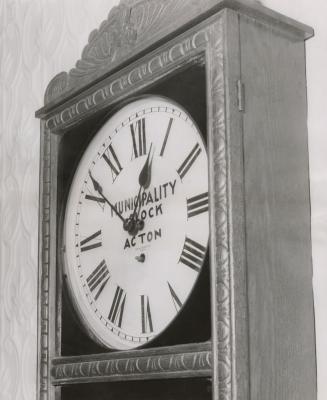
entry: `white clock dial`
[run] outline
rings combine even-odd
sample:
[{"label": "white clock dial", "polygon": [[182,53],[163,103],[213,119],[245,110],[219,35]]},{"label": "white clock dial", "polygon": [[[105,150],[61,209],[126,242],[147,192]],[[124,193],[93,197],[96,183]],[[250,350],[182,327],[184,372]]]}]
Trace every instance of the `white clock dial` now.
[{"label": "white clock dial", "polygon": [[64,228],[65,258],[65,269],[71,294],[83,322],[90,333],[102,344],[110,348],[121,349],[134,348],[145,344],[164,330],[178,314],[188,298],[196,282],[205,259],[209,233],[208,204],[208,164],[206,151],[201,134],[189,114],[178,105],[164,98],[151,96],[134,101],[120,110],[105,123],[88,146],[81,159],[71,185],[66,208]]}]

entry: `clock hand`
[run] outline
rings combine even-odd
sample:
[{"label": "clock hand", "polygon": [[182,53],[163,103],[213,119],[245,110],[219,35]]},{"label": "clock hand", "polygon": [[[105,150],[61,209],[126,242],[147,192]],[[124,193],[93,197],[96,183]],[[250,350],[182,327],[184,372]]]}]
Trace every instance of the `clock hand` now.
[{"label": "clock hand", "polygon": [[150,155],[152,146],[152,142],[150,148],[150,149],[145,163],[140,173],[139,178],[139,185],[140,185],[136,203],[133,215],[133,219],[134,218],[141,198],[141,194],[142,186],[145,190],[149,187],[151,180],[151,172],[152,158],[150,163]]},{"label": "clock hand", "polygon": [[103,193],[103,190],[101,186],[98,181],[96,181],[94,177],[92,175],[90,169],[88,172],[94,187],[94,190],[98,192],[101,196],[108,204],[118,217],[123,221],[124,227],[125,229],[126,221],[118,211],[116,207],[109,201]]},{"label": "clock hand", "polygon": [[150,162],[150,156],[152,147],[152,143],[151,143],[148,156],[144,165],[141,171],[139,176],[139,180],[140,188],[142,187],[146,190],[149,186],[151,181],[151,168],[153,156],[153,154]]},{"label": "clock hand", "polygon": [[138,216],[141,206],[141,192],[143,187],[144,190],[148,188],[151,182],[151,169],[153,157],[153,153],[150,161],[151,150],[152,148],[152,143],[151,143],[148,155],[145,163],[140,173],[139,178],[139,185],[140,185],[134,210],[133,214],[128,219],[130,227],[129,232],[131,234],[136,234],[138,230],[142,230],[144,226],[144,222],[138,220]]},{"label": "clock hand", "polygon": [[152,146],[151,142],[149,153],[145,163],[140,173],[139,178],[139,183],[140,187],[134,214],[136,214],[138,203],[141,203],[141,193],[142,187],[145,191],[150,185],[151,181],[151,175],[153,155],[153,153],[150,161],[150,158]]},{"label": "clock hand", "polygon": [[[153,159],[153,153],[150,161],[150,155],[152,144],[151,142],[151,144],[147,161],[145,166],[147,166],[146,172],[144,174],[144,167],[142,170],[140,174],[139,180],[141,187],[140,185],[140,190],[143,186],[144,191],[143,192],[150,186],[151,180],[152,163]],[[137,221],[139,213],[141,209],[141,194],[140,196],[139,203],[139,207],[137,212],[136,219]],[[141,176],[142,174],[143,172],[143,176]]]}]

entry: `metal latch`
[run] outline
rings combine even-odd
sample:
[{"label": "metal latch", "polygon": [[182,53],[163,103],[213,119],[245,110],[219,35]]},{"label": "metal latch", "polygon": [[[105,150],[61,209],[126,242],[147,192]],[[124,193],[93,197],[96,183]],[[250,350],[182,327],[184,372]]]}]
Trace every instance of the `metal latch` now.
[{"label": "metal latch", "polygon": [[237,83],[237,96],[238,108],[240,112],[244,112],[245,110],[245,88],[244,83],[240,80],[238,80]]}]

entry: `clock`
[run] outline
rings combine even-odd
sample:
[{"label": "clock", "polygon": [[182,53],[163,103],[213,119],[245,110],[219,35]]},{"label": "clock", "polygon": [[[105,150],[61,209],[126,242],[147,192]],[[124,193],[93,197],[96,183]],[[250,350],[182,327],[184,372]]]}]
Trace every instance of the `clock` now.
[{"label": "clock", "polygon": [[191,116],[181,106],[166,98],[150,96],[131,101],[108,119],[85,149],[71,183],[65,214],[64,227],[65,271],[71,296],[84,325],[96,340],[108,348],[121,349],[135,348],[149,342],[163,331],[177,316],[190,295],[201,271],[207,250],[209,233],[208,204],[208,159],[203,137]]},{"label": "clock", "polygon": [[45,92],[45,106],[36,113],[41,120],[38,353],[38,395],[40,400],[100,400],[104,399],[171,400],[232,400],[297,398],[303,400],[316,399],[315,350],[310,233],[310,208],[306,117],[305,42],[313,33],[312,29],[249,0],[121,0],[98,29],[92,32],[80,59],[69,73],[62,72],[52,79]]}]

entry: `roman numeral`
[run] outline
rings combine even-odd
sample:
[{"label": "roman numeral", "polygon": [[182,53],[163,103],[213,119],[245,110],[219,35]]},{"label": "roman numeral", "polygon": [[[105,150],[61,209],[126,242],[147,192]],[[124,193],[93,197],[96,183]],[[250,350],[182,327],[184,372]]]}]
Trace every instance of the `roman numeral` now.
[{"label": "roman numeral", "polygon": [[153,326],[151,313],[149,300],[148,296],[142,295],[141,296],[141,308],[142,328],[142,332],[143,334],[148,333],[152,333],[153,331]]},{"label": "roman numeral", "polygon": [[98,203],[104,204],[105,202],[105,200],[103,198],[87,194],[85,195],[85,199],[97,202]]},{"label": "roman numeral", "polygon": [[181,308],[183,304],[182,303],[178,297],[176,293],[168,281],[167,282],[170,292],[174,306],[176,310],[177,313],[180,308]]},{"label": "roman numeral", "polygon": [[[101,239],[97,237],[101,236],[101,230],[99,230],[85,239],[84,239],[80,242],[80,246],[81,252],[87,251],[101,246],[102,244]],[[92,240],[94,243],[91,244]]]},{"label": "roman numeral", "polygon": [[208,211],[209,207],[209,205],[208,192],[206,192],[188,199],[187,200],[187,210],[188,218],[190,218],[197,215]]},{"label": "roman numeral", "polygon": [[111,144],[110,144],[103,154],[103,158],[106,162],[110,168],[110,170],[112,175],[113,183],[117,177],[122,170],[122,169],[121,165],[113,148]]},{"label": "roman numeral", "polygon": [[160,152],[160,156],[163,156],[166,146],[167,142],[170,132],[173,120],[173,118],[170,118],[168,125],[168,126],[165,136],[163,144]]},{"label": "roman numeral", "polygon": [[184,177],[194,163],[201,152],[202,151],[199,144],[196,144],[192,150],[183,162],[177,171],[180,176],[181,180]]},{"label": "roman numeral", "polygon": [[183,262],[182,263],[196,271],[200,271],[200,269],[203,263],[206,252],[206,248],[197,242],[186,237],[184,245],[179,262]]},{"label": "roman numeral", "polygon": [[86,280],[90,290],[92,293],[96,288],[97,290],[94,299],[97,300],[104,288],[108,282],[110,277],[108,268],[104,259],[101,262],[89,276]]},{"label": "roman numeral", "polygon": [[89,194],[86,194],[85,197],[86,200],[88,200],[92,201],[98,205],[102,210],[103,212],[105,204],[105,200],[103,198]]},{"label": "roman numeral", "polygon": [[120,328],[121,328],[126,298],[126,294],[122,288],[118,286],[117,286],[112,304],[110,310],[108,317],[109,320]]},{"label": "roman numeral", "polygon": [[131,134],[132,138],[133,146],[133,154],[134,158],[145,155],[147,153],[146,146],[146,141],[145,122],[145,118],[142,118],[130,125]]}]

